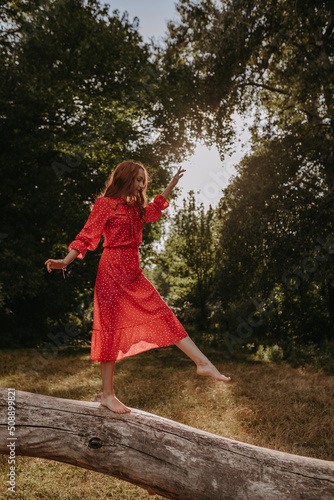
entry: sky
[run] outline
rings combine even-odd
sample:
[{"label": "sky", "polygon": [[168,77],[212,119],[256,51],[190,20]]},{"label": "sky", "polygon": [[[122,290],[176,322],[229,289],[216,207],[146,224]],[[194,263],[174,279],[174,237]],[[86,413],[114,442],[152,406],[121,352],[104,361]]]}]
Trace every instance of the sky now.
[{"label": "sky", "polygon": [[[222,191],[228,184],[228,179],[237,172],[234,167],[246,152],[248,146],[242,147],[242,142],[247,144],[249,137],[246,133],[242,134],[240,118],[236,117],[236,124],[237,135],[241,142],[236,142],[236,153],[222,162],[216,148],[209,149],[203,145],[197,143],[194,155],[183,162],[182,166],[186,171],[178,183],[179,193],[178,198],[173,201],[173,208],[178,210],[190,190],[194,190],[198,203],[203,202],[205,208],[215,207],[222,195]],[[122,13],[126,10],[129,15],[129,19],[132,23],[134,17],[139,17],[139,30],[145,42],[149,42],[152,37],[158,42],[165,34],[167,30],[167,22],[173,19],[177,20],[179,16],[176,10],[174,0],[105,0],[100,3],[110,5],[110,11],[117,9]],[[172,171],[176,173],[177,167]]]},{"label": "sky", "polygon": [[158,42],[159,37],[164,35],[164,34],[167,29],[167,21],[178,17],[178,14],[175,8],[175,0],[127,0],[101,0],[101,3],[110,5],[112,11],[113,10],[117,9],[121,12],[128,11],[130,21],[132,21],[134,17],[138,17],[140,21],[140,32],[144,38],[144,41],[148,42],[153,35]]}]

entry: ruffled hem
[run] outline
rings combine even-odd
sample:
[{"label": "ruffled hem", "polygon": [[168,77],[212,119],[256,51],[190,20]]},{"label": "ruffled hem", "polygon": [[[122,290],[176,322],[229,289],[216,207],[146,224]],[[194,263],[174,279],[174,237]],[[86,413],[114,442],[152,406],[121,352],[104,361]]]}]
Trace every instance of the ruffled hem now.
[{"label": "ruffled hem", "polygon": [[149,322],[144,323],[116,330],[112,332],[107,332],[95,329],[93,329],[91,345],[91,361],[115,361],[144,352],[151,349],[172,345],[188,336],[184,328],[171,310],[170,312]]}]

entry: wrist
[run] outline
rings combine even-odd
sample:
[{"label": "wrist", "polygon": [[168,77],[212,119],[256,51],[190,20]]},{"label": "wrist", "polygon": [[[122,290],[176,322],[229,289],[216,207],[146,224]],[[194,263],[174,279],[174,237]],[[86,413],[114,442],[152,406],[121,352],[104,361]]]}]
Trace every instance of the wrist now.
[{"label": "wrist", "polygon": [[72,262],[79,254],[80,253],[79,250],[73,249],[72,249],[70,251],[63,260],[65,266],[66,266]]}]

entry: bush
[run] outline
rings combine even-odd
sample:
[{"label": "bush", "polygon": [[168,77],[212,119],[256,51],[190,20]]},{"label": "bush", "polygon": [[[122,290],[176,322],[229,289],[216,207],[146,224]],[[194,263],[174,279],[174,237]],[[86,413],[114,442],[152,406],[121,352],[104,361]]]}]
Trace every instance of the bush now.
[{"label": "bush", "polygon": [[259,346],[256,354],[258,358],[262,361],[267,362],[278,362],[282,360],[284,355],[283,350],[281,347],[276,344],[273,346],[268,346],[264,348],[263,344]]},{"label": "bush", "polygon": [[258,358],[262,361],[264,360],[265,356],[265,349],[263,345],[260,345],[257,350],[256,354]]},{"label": "bush", "polygon": [[301,345],[295,345],[290,349],[286,360],[294,367],[296,368],[300,366],[312,366],[317,369],[321,369],[330,374],[334,374],[334,341],[327,341],[321,345],[311,342]]}]

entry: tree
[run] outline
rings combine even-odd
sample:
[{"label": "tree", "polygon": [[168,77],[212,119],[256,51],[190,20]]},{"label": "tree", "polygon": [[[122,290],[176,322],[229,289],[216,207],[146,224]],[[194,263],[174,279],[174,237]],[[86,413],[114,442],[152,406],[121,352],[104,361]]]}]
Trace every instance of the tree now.
[{"label": "tree", "polygon": [[[216,215],[220,221],[217,258],[221,265],[216,267],[214,279],[214,293],[221,302],[229,322],[233,323],[232,330],[237,330],[237,316],[245,318],[257,311],[258,316],[265,312],[266,321],[257,321],[256,338],[269,334],[273,341],[281,340],[285,337],[316,341],[330,336],[332,321],[330,292],[332,257],[333,250],[326,242],[327,235],[332,233],[333,208],[332,199],[323,167],[300,163],[299,155],[290,137],[271,143],[244,159],[239,166],[237,175],[225,191]],[[294,171],[298,172],[295,177],[290,174]]]},{"label": "tree", "polygon": [[[319,0],[300,3],[290,0],[280,2],[256,0],[202,1],[181,0],[176,7],[181,19],[170,23],[166,50],[161,56],[166,92],[160,117],[172,128],[177,124],[185,133],[205,140],[209,145],[216,144],[222,157],[232,149],[235,140],[234,113],[254,118],[251,127],[251,151],[240,164],[237,175],[225,192],[216,215],[221,218],[218,259],[214,281],[217,300],[221,302],[229,323],[234,319],[235,330],[237,315],[254,313],[253,299],[266,297],[272,293],[286,293],[285,314],[278,305],[270,317],[270,329],[278,332],[285,320],[285,331],[303,338],[319,339],[333,330],[333,293],[334,273],[331,253],[327,252],[327,261],[312,277],[312,282],[299,277],[298,298],[281,281],[282,274],[292,265],[298,267],[319,244],[316,237],[330,238],[333,230],[333,201],[334,119],[333,100],[334,22],[332,2]],[[181,86],[178,81],[187,74],[187,82]]]},{"label": "tree", "polygon": [[171,305],[175,307],[184,321],[197,332],[201,332],[209,327],[209,322],[211,313],[210,292],[212,285],[215,258],[214,249],[213,210],[211,206],[206,213],[203,204],[197,205],[193,191],[189,191],[188,198],[183,200],[183,206],[172,219],[164,249],[159,255],[155,277],[159,282],[159,289],[165,290],[166,298]]},{"label": "tree", "polygon": [[[119,11],[108,16],[108,7],[101,8],[98,1],[62,0],[48,2],[15,0],[3,2],[0,8],[2,23],[0,43],[2,70],[0,77],[1,182],[2,248],[0,266],[3,298],[0,317],[5,345],[33,345],[45,338],[48,331],[61,328],[70,319],[84,327],[73,310],[91,296],[99,257],[88,255],[79,267],[73,262],[65,282],[60,273],[47,274],[43,262],[50,256],[57,258],[66,254],[67,246],[81,229],[89,214],[89,204],[99,192],[111,169],[126,158],[140,159],[150,166],[152,180],[150,196],[156,194],[169,175],[167,161],[161,160],[151,137],[152,129],[151,118],[154,106],[158,68],[151,60],[150,50],[138,33],[138,23],[130,24],[126,15],[120,16]],[[144,233],[143,255],[149,256],[152,243],[159,233],[157,224],[154,229],[148,225]]]},{"label": "tree", "polygon": [[[329,183],[333,186],[333,131],[334,125],[333,92],[334,19],[332,2],[328,0],[308,0],[302,4],[293,0],[286,0],[282,2],[258,0],[200,1],[182,0],[176,5],[181,19],[170,23],[166,50],[161,56],[164,73],[164,84],[169,91],[164,99],[163,118],[182,126],[188,131],[200,138],[205,137],[209,143],[214,142],[224,155],[235,138],[233,131],[234,113],[244,114],[251,111],[256,114],[253,130],[255,144],[261,138],[271,139],[275,135],[294,135],[304,146],[311,143],[307,150],[325,165]],[[188,77],[183,86],[179,84],[184,74]]]}]

